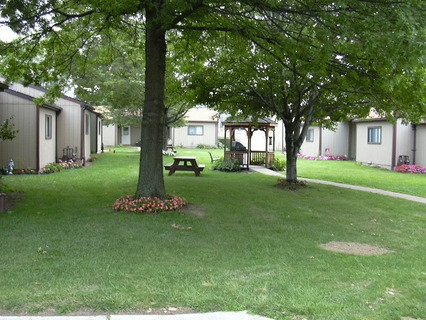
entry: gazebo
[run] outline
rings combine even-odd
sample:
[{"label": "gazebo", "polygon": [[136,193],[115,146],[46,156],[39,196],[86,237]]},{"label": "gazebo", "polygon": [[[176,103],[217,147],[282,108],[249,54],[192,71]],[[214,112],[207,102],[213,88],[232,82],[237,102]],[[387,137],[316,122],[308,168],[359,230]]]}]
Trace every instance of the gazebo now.
[{"label": "gazebo", "polygon": [[275,138],[275,128],[278,124],[270,118],[259,119],[255,121],[251,118],[240,121],[234,121],[229,118],[223,123],[225,132],[224,136],[225,140],[224,153],[225,162],[236,159],[238,160],[242,169],[249,169],[249,165],[262,165],[269,168],[274,164]]}]

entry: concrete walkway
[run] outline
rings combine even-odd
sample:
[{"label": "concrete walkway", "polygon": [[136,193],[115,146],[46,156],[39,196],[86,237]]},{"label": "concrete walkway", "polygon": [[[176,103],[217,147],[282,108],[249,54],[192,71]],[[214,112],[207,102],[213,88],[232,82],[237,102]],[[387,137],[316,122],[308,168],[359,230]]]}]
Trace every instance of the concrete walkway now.
[{"label": "concrete walkway", "polygon": [[[383,195],[390,196],[417,202],[424,203],[426,204],[426,198],[404,194],[393,192],[372,188],[346,184],[326,181],[313,179],[303,178],[299,178],[301,180],[314,183],[330,185],[338,187],[345,188],[362,191],[375,193]],[[269,175],[280,177],[285,177],[285,175],[275,171],[266,168],[261,166],[250,166],[250,170],[256,172]]]}]

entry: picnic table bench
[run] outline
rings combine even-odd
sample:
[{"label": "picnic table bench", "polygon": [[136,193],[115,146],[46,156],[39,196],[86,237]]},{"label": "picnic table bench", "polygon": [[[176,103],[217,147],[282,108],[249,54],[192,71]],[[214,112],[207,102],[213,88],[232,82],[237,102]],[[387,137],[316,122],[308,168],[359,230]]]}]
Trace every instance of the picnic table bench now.
[{"label": "picnic table bench", "polygon": [[200,176],[201,172],[205,169],[205,165],[198,165],[196,159],[196,157],[189,157],[181,156],[179,157],[174,157],[174,163],[170,164],[164,166],[166,170],[169,170],[169,176],[173,175],[176,171],[192,171],[194,172],[196,176]]}]

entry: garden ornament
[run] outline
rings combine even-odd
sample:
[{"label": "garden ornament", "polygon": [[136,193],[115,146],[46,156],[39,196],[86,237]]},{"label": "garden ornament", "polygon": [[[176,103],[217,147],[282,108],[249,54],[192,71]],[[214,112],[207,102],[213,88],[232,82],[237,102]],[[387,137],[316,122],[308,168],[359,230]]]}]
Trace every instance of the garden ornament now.
[{"label": "garden ornament", "polygon": [[15,165],[13,159],[11,159],[8,166],[9,168],[9,174],[13,174],[14,167]]}]

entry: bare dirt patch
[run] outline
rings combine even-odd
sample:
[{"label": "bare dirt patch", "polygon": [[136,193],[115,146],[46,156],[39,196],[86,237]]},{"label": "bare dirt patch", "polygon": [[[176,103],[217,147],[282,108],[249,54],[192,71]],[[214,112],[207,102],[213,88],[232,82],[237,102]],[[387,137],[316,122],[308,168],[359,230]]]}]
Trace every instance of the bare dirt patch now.
[{"label": "bare dirt patch", "polygon": [[342,253],[348,254],[365,256],[380,255],[392,253],[393,251],[380,247],[372,245],[360,243],[348,242],[341,242],[333,241],[328,243],[319,245],[320,247],[326,250]]},{"label": "bare dirt patch", "polygon": [[[24,193],[20,192],[7,192],[4,201],[4,212],[12,211],[16,205],[21,199],[24,195]],[[1,214],[1,210],[0,212]]]},{"label": "bare dirt patch", "polygon": [[205,212],[203,208],[200,206],[195,205],[191,204],[189,204],[185,206],[181,209],[183,211],[181,212],[192,214],[196,216],[201,217],[205,216]]}]

